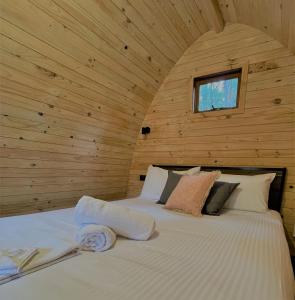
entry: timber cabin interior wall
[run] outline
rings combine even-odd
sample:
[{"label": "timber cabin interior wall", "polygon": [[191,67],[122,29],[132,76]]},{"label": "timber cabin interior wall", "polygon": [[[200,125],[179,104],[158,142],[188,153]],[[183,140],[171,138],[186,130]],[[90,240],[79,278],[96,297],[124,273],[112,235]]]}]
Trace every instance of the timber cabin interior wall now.
[{"label": "timber cabin interior wall", "polygon": [[[141,186],[138,175],[144,173],[149,163],[178,163],[286,166],[289,172],[284,197],[284,220],[289,232],[295,217],[294,183],[295,179],[294,152],[294,57],[288,49],[295,51],[295,22],[292,14],[295,5],[293,0],[251,0],[247,1],[227,0],[210,1],[204,0],[128,0],[0,0],[1,28],[1,75],[0,184],[0,215],[10,215],[73,206],[82,194],[87,194],[108,199],[114,199],[126,196],[130,169],[128,195],[138,194]],[[213,64],[232,65],[246,59],[250,64],[249,83],[246,102],[246,113],[241,115],[203,118],[190,112],[187,81],[193,72],[211,69]],[[138,133],[143,122],[153,130],[145,140]],[[243,23],[253,27],[235,24],[224,27],[225,23]],[[145,118],[146,112],[152,100],[152,104]]]},{"label": "timber cabin interior wall", "polygon": [[[145,174],[148,164],[239,166],[259,166],[288,167],[288,172],[285,188],[282,212],[285,225],[291,236],[295,219],[295,134],[295,56],[277,41],[260,31],[245,25],[235,24],[226,27],[222,33],[207,32],[188,49],[168,75],[155,97],[145,117],[143,125],[151,127],[151,133],[145,136],[140,134],[137,141],[130,173],[128,196],[139,195],[142,185],[138,175]],[[192,75],[206,73],[211,69],[213,74],[217,68],[235,67],[245,63],[249,63],[248,79],[245,106],[245,112],[240,114],[231,114],[224,111],[223,115],[218,116],[199,113],[192,113],[192,100],[189,87]]]}]

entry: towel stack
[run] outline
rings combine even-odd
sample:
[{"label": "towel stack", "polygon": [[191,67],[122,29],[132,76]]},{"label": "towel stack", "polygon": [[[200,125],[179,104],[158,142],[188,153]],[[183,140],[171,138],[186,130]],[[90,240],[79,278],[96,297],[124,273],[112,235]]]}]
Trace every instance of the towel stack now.
[{"label": "towel stack", "polygon": [[0,285],[15,279],[47,267],[74,256],[78,255],[78,245],[70,239],[57,237],[46,236],[43,239],[42,236],[38,242],[30,242],[29,238],[25,243],[26,245],[17,248],[0,248]]},{"label": "towel stack", "polygon": [[75,209],[75,219],[80,228],[77,234],[77,240],[80,244],[82,250],[95,251],[104,251],[110,248],[115,242],[116,238],[116,234],[130,239],[139,240],[148,240],[155,230],[155,223],[154,218],[147,214],[101,200],[87,196],[83,196],[79,201]]},{"label": "towel stack", "polygon": [[22,268],[39,252],[36,248],[23,248],[21,249],[6,249],[0,250],[0,276],[8,276],[16,274],[21,272]]}]

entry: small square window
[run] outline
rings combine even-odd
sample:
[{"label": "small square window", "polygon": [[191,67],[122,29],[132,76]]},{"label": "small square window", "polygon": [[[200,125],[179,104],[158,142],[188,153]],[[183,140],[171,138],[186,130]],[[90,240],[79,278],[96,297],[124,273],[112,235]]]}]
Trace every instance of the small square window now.
[{"label": "small square window", "polygon": [[242,69],[241,68],[237,69],[224,72],[212,74],[211,75],[194,78],[193,87],[193,112],[207,112],[218,111],[223,110],[234,109],[238,108],[239,104],[239,100],[241,77]]}]

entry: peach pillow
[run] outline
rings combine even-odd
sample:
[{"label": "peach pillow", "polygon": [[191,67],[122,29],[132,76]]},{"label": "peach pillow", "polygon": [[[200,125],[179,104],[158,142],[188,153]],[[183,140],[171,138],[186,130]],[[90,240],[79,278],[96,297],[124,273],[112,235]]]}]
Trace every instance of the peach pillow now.
[{"label": "peach pillow", "polygon": [[184,175],[180,180],[173,192],[172,192],[165,205],[165,208],[170,209],[174,209],[181,210],[184,212],[189,213],[195,216],[202,216],[201,211],[204,205],[206,199],[215,181],[220,175],[221,173],[217,171],[216,173],[215,171],[204,174],[196,175]]}]

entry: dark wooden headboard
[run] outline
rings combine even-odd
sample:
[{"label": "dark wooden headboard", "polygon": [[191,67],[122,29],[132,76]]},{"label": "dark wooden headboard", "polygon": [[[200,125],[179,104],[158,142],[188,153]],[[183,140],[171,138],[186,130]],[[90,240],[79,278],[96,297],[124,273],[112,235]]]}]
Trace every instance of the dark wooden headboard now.
[{"label": "dark wooden headboard", "polygon": [[[248,175],[255,175],[269,173],[276,173],[276,176],[272,183],[270,187],[268,205],[269,209],[275,210],[280,212],[282,203],[285,180],[287,170],[286,168],[252,167],[231,167],[209,166],[202,166],[200,170],[205,171],[219,170],[225,174]],[[162,168],[169,170],[184,170],[196,167],[194,166],[166,165],[165,165],[153,165]],[[140,180],[144,180],[146,175],[140,175]]]}]

